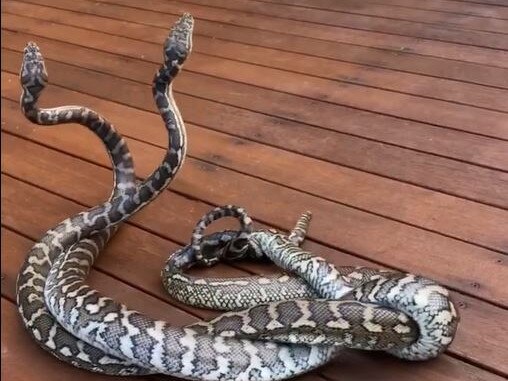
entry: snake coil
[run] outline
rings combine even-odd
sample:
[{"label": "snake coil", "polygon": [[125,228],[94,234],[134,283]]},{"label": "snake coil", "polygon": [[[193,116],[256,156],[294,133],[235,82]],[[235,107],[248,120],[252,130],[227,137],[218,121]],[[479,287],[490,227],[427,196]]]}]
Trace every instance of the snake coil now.
[{"label": "snake coil", "polygon": [[[166,153],[161,163],[145,181],[136,182],[132,160],[126,143],[107,120],[87,107],[65,106],[52,109],[37,108],[38,97],[48,81],[44,61],[37,46],[31,42],[26,47],[20,74],[22,89],[21,104],[24,115],[33,122],[42,125],[79,123],[93,131],[104,143],[114,167],[114,188],[110,198],[98,206],[69,218],[47,232],[28,254],[18,276],[17,299],[20,314],[27,329],[38,344],[62,360],[91,371],[114,375],[136,375],[158,373],[195,380],[281,380],[307,372],[333,359],[343,347],[371,350],[385,350],[401,358],[423,360],[437,356],[452,342],[459,319],[446,289],[423,277],[392,271],[347,267],[336,267],[300,248],[309,227],[310,213],[303,214],[289,235],[269,230],[253,231],[251,219],[243,209],[232,205],[214,209],[199,221],[193,233],[191,244],[172,254],[162,272],[164,285],[174,297],[188,304],[230,311],[208,322],[201,322],[184,327],[174,327],[163,321],[153,319],[101,294],[85,282],[95,260],[119,225],[153,200],[167,187],[183,164],[187,144],[184,124],[172,95],[172,82],[181,69],[192,48],[193,18],[185,13],[175,24],[164,44],[163,53],[164,62],[154,77],[153,97],[168,133],[169,141]],[[197,279],[185,274],[185,270],[197,264],[212,265],[220,260],[248,258],[270,260],[287,272],[269,277]],[[240,219],[241,229],[204,235],[205,228],[215,220],[230,216]]]}]

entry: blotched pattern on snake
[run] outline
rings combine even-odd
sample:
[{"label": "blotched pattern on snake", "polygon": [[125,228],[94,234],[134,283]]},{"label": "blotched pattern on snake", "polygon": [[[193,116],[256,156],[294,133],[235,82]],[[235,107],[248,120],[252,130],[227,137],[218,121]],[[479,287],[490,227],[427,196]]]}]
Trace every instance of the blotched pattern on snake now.
[{"label": "blotched pattern on snake", "polygon": [[[452,304],[448,302],[446,290],[432,282],[409,276],[380,280],[383,274],[356,288],[350,274],[344,275],[328,264],[297,248],[305,233],[304,222],[289,237],[271,232],[228,233],[194,238],[209,242],[214,239],[226,244],[224,252],[240,255],[244,252],[254,253],[258,257],[268,257],[280,266],[301,276],[315,295],[325,299],[284,301],[258,305],[247,310],[225,314],[209,323],[200,323],[182,328],[171,327],[166,322],[154,320],[98,293],[85,283],[86,277],[96,257],[118,225],[156,197],[169,183],[181,166],[185,155],[185,128],[171,95],[171,83],[191,49],[192,17],[185,14],[175,25],[164,46],[165,62],[154,79],[154,97],[169,133],[170,144],[163,162],[148,179],[135,185],[132,165],[126,144],[104,119],[87,109],[68,106],[51,110],[39,110],[35,105],[46,81],[44,65],[38,49],[32,43],[26,49],[21,75],[23,88],[22,105],[26,116],[40,125],[76,121],[88,126],[105,142],[115,167],[115,191],[107,202],[67,220],[48,232],[29,254],[18,279],[18,305],[26,326],[40,345],[60,358],[87,369],[112,374],[164,373],[189,379],[223,380],[273,380],[287,378],[310,370],[332,359],[340,346],[390,350],[394,354],[407,358],[432,357],[442,350],[429,349],[421,340],[422,326],[446,347],[453,336],[456,317]],[[415,324],[403,309],[410,305],[404,298],[423,303],[441,296],[446,300],[438,314],[433,310],[430,315],[437,323],[432,326],[426,317]],[[401,309],[372,304],[378,296],[392,297]],[[200,255],[194,243],[192,252],[195,257]],[[337,300],[352,295],[358,300]],[[239,242],[240,249],[236,250],[234,244]],[[283,331],[282,326],[295,331]],[[391,340],[386,339],[389,329]]]}]

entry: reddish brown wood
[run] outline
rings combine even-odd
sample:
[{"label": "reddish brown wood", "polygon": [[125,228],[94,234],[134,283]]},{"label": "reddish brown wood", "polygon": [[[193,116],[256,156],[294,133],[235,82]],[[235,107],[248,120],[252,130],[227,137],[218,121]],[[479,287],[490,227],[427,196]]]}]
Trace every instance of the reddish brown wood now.
[{"label": "reddish brown wood", "polygon": [[[189,135],[192,142],[189,153],[192,157],[211,162],[278,183],[302,190],[314,195],[388,216],[436,231],[444,232],[456,237],[504,251],[508,251],[504,227],[508,223],[506,215],[503,211],[401,183],[326,163],[214,132],[189,124]],[[45,97],[50,104],[57,104],[59,99],[67,99],[70,103],[87,104],[96,109],[118,109],[117,115],[123,115],[122,120],[114,120],[125,135],[160,146],[165,140],[165,133],[162,128],[153,128],[148,132],[139,130],[139,124],[159,125],[158,116],[132,110],[123,106],[105,103],[66,91],[54,94],[54,89]],[[43,134],[33,134],[32,129],[18,112],[18,106],[15,102],[5,101],[3,110],[8,116],[5,128],[10,131],[50,145],[70,153],[81,151],[80,147],[66,144],[67,139],[71,138],[76,131],[69,129],[47,131]],[[154,147],[147,146],[143,151],[145,156],[149,151],[154,152],[151,161],[155,164],[160,154]],[[102,147],[98,146],[94,153],[90,152],[90,158],[99,157]],[[220,156],[209,148],[214,146],[222,147]],[[300,167],[315,168],[317,172],[301,171]],[[287,167],[283,174],[279,171],[281,167]],[[369,189],[378,189],[375,194]],[[8,83],[9,78],[5,78],[4,84]],[[91,147],[94,141],[89,137]],[[316,182],[316,176],[323,180]],[[402,210],[399,205],[406,205]],[[457,180],[457,176],[450,176]]]},{"label": "reddish brown wood", "polygon": [[[186,179],[180,183],[177,178],[174,188],[194,196],[218,204],[225,202],[241,204],[247,202],[253,206],[248,208],[255,215],[261,216],[266,221],[276,222],[281,226],[289,227],[303,207],[313,210],[317,220],[324,222],[329,218],[336,223],[327,228],[325,233],[318,229],[315,237],[326,242],[333,242],[336,246],[345,248],[370,257],[376,260],[381,257],[390,258],[398,251],[402,261],[414,259],[418,260],[418,256],[406,258],[405,252],[418,253],[428,259],[429,255],[444,256],[456,255],[458,263],[463,263],[465,255],[475,258],[484,257],[489,262],[500,255],[491,253],[489,251],[417,229],[344,207],[297,192],[218,168],[189,158],[188,166],[197,172],[187,177],[185,167],[182,175]],[[76,135],[77,131],[65,127],[46,131],[40,129],[22,128],[28,124],[21,119],[16,120],[4,119],[6,128],[14,132],[42,142],[70,153],[77,154],[91,161],[109,165],[101,146],[95,145],[93,136],[86,134]],[[157,163],[163,150],[130,139],[130,146],[136,156],[140,158],[138,166],[141,175],[147,175]],[[385,253],[376,241],[365,241],[363,234],[337,235],[337,231],[352,231],[355,223],[362,224],[364,234],[383,234],[382,225],[387,229],[384,233],[387,238],[398,232],[402,238],[398,248]],[[484,283],[493,281],[491,274],[477,271],[478,266],[471,262],[471,269],[464,269],[465,279],[469,279],[471,274],[486,275],[481,281],[480,291],[483,295],[491,293]],[[255,205],[255,200],[250,199],[252,192],[248,189],[258,189],[258,197],[262,200],[270,193],[271,202],[281,205],[278,209],[271,210],[265,206],[261,208]],[[234,195],[228,195],[229,199],[224,200],[225,193],[221,196],[221,178],[222,176],[225,188],[229,184],[236,184]],[[288,199],[296,202],[291,207],[294,214],[289,213],[283,218],[277,210],[287,210]],[[427,248],[415,248],[418,242],[427,241]],[[460,282],[466,285],[465,290],[471,290],[476,293],[476,288],[470,286],[468,282]],[[41,170],[33,168],[25,170],[26,176]],[[449,271],[443,268],[442,277],[448,277]],[[390,240],[385,238],[380,241],[391,246]],[[38,163],[28,160],[26,164],[33,165]],[[500,240],[504,237],[500,226]],[[76,164],[71,162],[67,166],[71,168]],[[9,124],[17,127],[16,129],[8,128]],[[21,165],[17,162],[16,169],[20,169]],[[64,179],[60,187],[65,188]],[[108,188],[108,182],[104,181],[104,186]],[[346,213],[351,220],[344,219]],[[43,175],[37,177],[43,181]],[[474,222],[474,217],[467,219]],[[499,275],[500,282],[503,277]]]},{"label": "reddish brown wood", "polygon": [[[276,129],[268,125],[269,130],[276,130],[272,135],[285,127],[289,131],[299,128],[298,135],[305,141],[312,140],[302,136],[305,127],[286,119],[298,120],[328,129],[439,154],[502,169],[508,168],[508,143],[446,129],[441,129],[420,123],[412,122],[323,103],[308,101],[287,95],[280,95],[249,86],[227,83],[232,93],[224,96],[222,89],[226,83],[220,80],[188,73],[188,78],[178,79],[177,89],[196,96],[220,100],[243,108],[231,108],[225,105],[212,104],[201,99],[192,99],[193,105],[197,102],[202,103],[197,107],[191,106],[193,112],[188,114],[191,121],[209,126],[213,124],[215,128],[228,128],[215,126],[213,116],[220,115],[217,126],[224,126],[222,114],[227,113],[228,118],[245,118],[246,122],[242,123],[236,122],[234,131],[241,131],[244,124],[248,122],[248,128],[242,130],[252,138],[256,138],[257,130],[267,124],[276,124]],[[71,28],[67,33],[82,41],[97,41],[96,48],[108,42],[108,46],[102,47],[113,49],[119,53],[137,57],[140,50],[147,51],[146,55],[154,64],[150,64],[100,52],[100,59],[96,58],[97,52],[87,49],[40,38],[47,58],[57,57],[61,60],[61,50],[72,51],[72,62],[93,69],[148,83],[150,79],[144,73],[154,70],[159,60],[159,47],[152,44],[132,44],[132,40],[121,39],[116,37],[101,35],[91,39],[87,32],[77,29],[83,33],[78,38]],[[20,37],[14,42],[7,41],[6,46],[19,50],[23,44]],[[283,109],[277,106],[282,96],[287,104],[291,98],[291,108]],[[18,68],[14,61],[3,65],[5,69],[17,72]],[[48,24],[33,25],[33,31],[40,29],[46,31],[52,27]],[[328,139],[330,146],[350,137],[341,136],[334,139]],[[250,112],[244,107],[271,114],[268,116]],[[330,152],[344,152],[347,148],[330,147]],[[362,147],[361,151],[380,151],[372,146]],[[321,132],[310,129],[312,137]],[[184,96],[181,106],[185,109],[187,103]],[[346,147],[357,145],[348,140]],[[21,18],[18,24],[32,19]],[[270,115],[282,115],[285,119],[278,118]],[[427,157],[422,161],[429,162],[433,158]],[[206,82],[206,88],[196,84]],[[293,145],[292,149],[298,149],[299,145]],[[59,78],[51,77],[52,83]],[[78,70],[74,68],[66,68],[71,71]],[[345,154],[351,158],[358,156]],[[69,82],[61,84],[68,87]],[[429,136],[438,137],[429,140]],[[384,151],[392,147],[383,147]],[[313,154],[319,154],[321,148]],[[60,28],[52,28],[58,32]],[[289,135],[284,130],[284,136]],[[309,155],[314,152],[306,151]],[[339,125],[336,120],[342,121]]]},{"label": "reddish brown wood", "polygon": [[[107,99],[111,99],[124,104],[149,110],[153,110],[153,102],[143,95],[150,91],[148,86],[141,86],[137,83],[130,81],[97,73],[92,73],[67,65],[55,64],[56,69],[55,82],[67,86],[69,83],[71,88]],[[433,183],[431,187],[446,191],[450,193],[486,203],[506,208],[507,203],[506,194],[502,191],[505,187],[507,179],[506,173],[502,173],[476,167],[468,167],[468,171],[459,171],[458,178],[468,175],[470,171],[476,172],[475,178],[485,178],[485,181],[479,180],[474,188],[470,186],[471,181],[459,182],[451,181],[451,190],[444,188],[442,184],[447,183],[446,176],[440,176],[439,181]],[[5,51],[3,56],[10,66],[9,70],[14,71],[15,56],[20,54],[9,51]],[[84,82],[74,80],[78,78],[86,78]],[[454,167],[456,163],[450,162]],[[438,171],[442,171],[437,165]],[[9,59],[6,57],[14,57]]]},{"label": "reddish brown wood", "polygon": [[[174,182],[174,189],[215,204],[221,204],[227,187],[234,183],[236,189],[230,190],[226,203],[245,205],[253,215],[265,221],[270,221],[286,228],[290,227],[302,208],[313,210],[315,217],[311,236],[322,241],[332,243],[337,247],[344,248],[375,260],[387,261],[396,267],[406,262],[409,270],[422,272],[445,282],[450,280],[449,272],[464,274],[456,280],[455,286],[462,290],[494,299],[499,303],[504,303],[503,289],[495,286],[496,282],[503,283],[502,271],[504,267],[497,260],[502,259],[503,255],[424,231],[364,213],[336,204],[238,174],[234,175],[230,172],[189,158],[181,175]],[[13,161],[5,160],[4,167],[7,171],[24,171],[15,175],[23,179],[30,175],[31,181],[44,187],[44,181],[59,181],[50,175],[52,162],[61,162],[66,158],[48,158],[44,168],[42,158],[52,153],[39,149],[31,153],[40,159],[36,162],[26,161],[26,167],[22,165],[25,161],[18,160],[15,165]],[[138,174],[146,176],[157,163],[163,151],[136,141],[128,140],[134,155],[142,160],[138,166]],[[107,161],[99,146],[94,150],[93,137],[72,131],[72,136],[80,136],[80,139],[71,139],[75,143],[66,147],[68,153],[85,152],[83,156],[90,160],[97,162],[98,157],[102,164],[107,165]],[[439,258],[444,256],[449,260],[448,265],[435,268],[432,261],[420,261],[419,258]],[[16,157],[23,151],[20,146],[4,144],[6,153],[11,152],[10,157]],[[63,175],[57,188],[64,190],[67,179]],[[103,183],[107,193],[110,175],[105,172],[107,178]],[[73,159],[65,167],[72,168],[79,164]],[[51,143],[45,139],[45,144],[61,147],[63,143]],[[364,240],[365,236],[378,236],[379,239]],[[60,128],[57,135],[65,134],[65,128]],[[37,146],[29,144],[25,147],[35,150]],[[355,224],[362,227],[362,231],[356,231]],[[285,216],[281,216],[280,210],[286,210]],[[92,181],[97,182],[99,177],[93,176]],[[160,231],[158,224],[154,224],[154,229]],[[491,267],[492,271],[485,271],[485,266]],[[6,136],[5,140],[18,140]],[[40,174],[44,169],[46,176]],[[64,141],[72,141],[69,137]],[[6,124],[11,122],[6,118]],[[290,205],[284,205],[290,200]],[[197,220],[199,213],[193,220]],[[500,297],[493,296],[493,292]],[[405,254],[412,253],[411,257]]]},{"label": "reddish brown wood", "polygon": [[[187,242],[195,221],[215,204],[236,203],[246,207],[256,220],[256,226],[289,229],[300,212],[310,208],[315,214],[306,248],[339,265],[361,265],[396,268],[426,275],[450,287],[463,319],[456,339],[448,352],[435,361],[420,363],[402,362],[381,354],[346,352],[333,363],[298,380],[472,380],[498,381],[507,374],[506,266],[508,211],[508,162],[506,105],[507,69],[502,67],[504,51],[471,46],[505,47],[506,8],[495,5],[498,0],[433,0],[426,2],[391,0],[364,2],[317,0],[240,0],[236,2],[189,0],[179,2],[147,1],[142,7],[132,0],[68,1],[7,1],[2,3],[2,53],[2,360],[2,374],[8,379],[105,379],[67,366],[41,351],[23,330],[14,308],[16,273],[30,245],[55,223],[105,199],[111,191],[111,168],[101,145],[81,128],[65,126],[44,129],[28,123],[18,110],[20,50],[30,38],[41,44],[52,82],[42,98],[43,105],[87,104],[110,118],[127,138],[140,176],[145,178],[162,157],[165,135],[149,93],[150,75],[160,62],[160,44],[167,32],[168,21],[185,8],[197,16],[195,52],[176,86],[176,96],[187,122],[190,148],[186,166],[167,192],[124,225],[100,258],[90,279],[93,286],[137,309],[179,325],[217,314],[172,302],[160,285],[159,272],[168,254]],[[272,266],[238,263],[195,272],[202,275],[238,276],[278,271]],[[394,52],[393,45],[410,46],[414,51]],[[213,226],[213,230],[232,225],[228,220]],[[31,360],[36,367],[19,366]],[[148,381],[168,377],[144,377]]]},{"label": "reddish brown wood", "polygon": [[502,60],[508,55],[504,52],[469,46],[464,46],[436,41],[420,41],[416,38],[387,35],[374,32],[354,30],[345,28],[314,24],[298,21],[278,19],[266,16],[222,9],[201,6],[189,3],[177,2],[168,3],[161,0],[150,0],[145,2],[142,7],[134,0],[108,0],[104,2],[126,5],[163,12],[176,12],[181,13],[187,11],[193,13],[196,17],[236,25],[269,30],[276,32],[308,37],[330,41],[351,43],[357,45],[382,48],[395,51],[400,50],[406,50],[413,53],[438,57],[457,59],[462,61],[479,63],[489,65],[496,61],[500,67],[508,67]]},{"label": "reddish brown wood", "polygon": [[[469,110],[469,106],[460,105],[442,101],[417,97],[373,88],[367,88],[360,85],[337,82],[309,76],[222,59],[215,57],[196,55],[189,63],[188,68],[209,75],[221,77],[240,82],[316,100],[347,106],[364,110],[372,110],[379,113],[422,122],[508,139],[508,126],[505,122],[506,114],[482,109]],[[117,29],[116,33],[122,35],[126,33],[123,23],[100,20],[94,17],[95,22],[82,20],[74,20],[57,13],[54,17],[63,20],[67,23],[85,25],[89,28],[100,30],[104,29],[104,24]],[[484,124],[479,128],[477,118],[483,120]],[[57,11],[50,9],[43,14],[52,14]],[[279,81],[271,81],[272,77],[277,77]]]},{"label": "reddish brown wood", "polygon": [[[204,60],[210,54],[241,61],[286,70],[333,80],[389,90],[464,104],[502,111],[508,111],[508,107],[503,100],[508,94],[506,90],[443,79],[347,63],[326,59],[248,45],[197,35],[194,39],[194,58],[199,52],[206,53]],[[135,58],[139,57],[139,51],[130,46],[130,40],[126,38],[122,44],[115,35],[100,35],[102,41],[77,38],[73,31],[81,29],[66,25],[62,25],[57,28],[51,27],[51,22],[12,15],[5,18],[4,27],[11,29],[2,31],[9,45],[3,45],[14,50],[29,38],[34,38],[22,33],[12,33],[23,30],[37,36],[41,44],[47,41],[42,35],[57,40],[100,49],[107,51],[112,49],[104,46],[105,41],[111,41],[111,45],[119,44],[122,54]],[[154,49],[154,45],[148,44],[143,49],[147,51],[144,59],[155,62],[151,53]],[[153,42],[153,37],[142,35],[138,38]],[[133,29],[132,37],[142,34],[137,29]],[[166,33],[166,29],[161,28],[156,31]],[[144,33],[148,33],[149,29],[143,29]],[[199,67],[192,69],[200,72]],[[70,45],[67,49],[76,49]],[[111,28],[111,22],[107,23]]]},{"label": "reddish brown wood", "polygon": [[[234,25],[200,19],[200,23],[196,27],[196,33],[233,41],[262,46],[270,47],[284,51],[298,52],[303,54],[365,64],[371,67],[384,67],[400,71],[423,74],[500,87],[508,88],[507,69],[429,56],[415,55],[407,51],[395,51],[379,48],[373,48],[344,43],[313,39],[308,37],[288,35],[266,30],[246,28],[242,25]],[[71,6],[64,1],[57,3],[58,7],[107,17],[109,20],[102,20],[101,24],[102,30],[109,31],[116,26],[113,19],[130,21],[135,24],[125,23],[120,35],[127,30],[136,29],[141,32],[146,29],[149,36],[155,37],[159,33],[166,34],[168,14],[142,9],[127,8],[113,4],[103,4],[96,6],[91,2],[84,0]],[[52,14],[51,8],[28,5],[23,3],[5,2],[4,7],[7,11],[21,15],[32,15],[36,17],[48,17],[48,12]],[[68,20],[77,18],[86,19],[87,15],[66,11],[59,11],[62,17],[52,18],[56,22],[65,24]],[[164,31],[150,30],[149,25],[164,28]],[[178,11],[169,12],[169,17],[177,17]],[[76,22],[70,25],[87,25],[87,22]]]},{"label": "reddish brown wood", "polygon": [[[155,258],[165,258],[167,250],[160,243],[155,246],[149,242],[155,242],[162,240],[139,229],[126,226],[118,234],[98,262],[98,268],[102,271],[106,270],[117,278],[121,279],[130,284],[135,284],[143,290],[164,299],[168,299],[160,285],[159,281],[152,270],[163,263],[153,264]],[[43,222],[50,226],[66,216],[76,212],[83,208],[71,202],[24,184],[16,180],[3,176],[3,185],[8,187],[9,192],[3,200],[9,200],[7,206],[8,212],[3,211],[2,217],[8,226],[17,230],[21,229],[34,239],[40,235],[35,220],[28,218],[26,204],[22,201],[28,197],[42,207],[37,214]],[[466,301],[471,300],[472,304],[463,304],[464,297],[456,296],[462,307],[463,322],[462,339],[469,343],[471,339],[476,340],[465,346],[462,350],[468,353],[479,345],[478,341],[490,340],[489,346],[494,344],[491,352],[482,354],[489,356],[493,362],[503,358],[503,343],[499,341],[506,322],[500,314],[500,310],[467,298]],[[472,323],[476,326],[481,323],[488,330],[500,330],[500,335],[488,335],[484,334],[470,339],[469,335],[472,330],[468,329],[468,325]],[[232,269],[224,267],[220,269],[213,268],[208,274],[217,275],[239,276],[243,273]],[[464,378],[467,373],[468,366],[456,363],[449,371],[456,376],[464,372]],[[490,321],[490,325],[485,326],[485,321],[481,320],[483,315],[498,316],[500,320]],[[419,367],[418,372],[424,372],[421,376],[428,377],[427,372],[435,373],[429,363],[427,367]],[[7,279],[13,279],[16,270],[14,265],[7,274]],[[201,311],[186,308],[202,317],[212,316]],[[362,370],[355,370],[351,367],[352,374],[351,379],[355,379],[355,373]],[[153,214],[149,213],[145,220],[153,218]],[[132,247],[140,247],[136,252],[132,252]],[[387,380],[391,377],[392,368],[388,373]],[[119,298],[130,304],[130,300],[124,300],[125,296]],[[392,367],[397,367],[396,362],[388,360],[393,363]],[[140,310],[151,312],[147,307]],[[19,206],[15,207],[10,200]],[[139,304],[134,303],[136,309]],[[150,210],[156,207],[149,206]]]},{"label": "reddish brown wood", "polygon": [[[281,18],[285,19],[302,21],[361,30],[380,32],[392,35],[409,36],[432,40],[450,42],[501,49],[507,49],[508,43],[504,35],[476,31],[456,30],[435,25],[431,28],[425,24],[375,17],[352,14],[346,14],[325,10],[308,9],[302,12],[302,8],[278,4],[272,4],[260,1],[242,0],[237,0],[233,2],[224,0],[187,0],[183,2],[213,7]],[[384,15],[390,17],[390,13]]]},{"label": "reddish brown wood", "polygon": [[[364,2],[359,2],[352,0],[345,0],[338,2],[334,0],[260,0],[267,3],[282,4],[303,7],[303,10],[307,8],[313,8],[347,13],[373,16],[377,16],[385,18],[396,19],[428,23],[450,28],[463,28],[467,30],[480,30],[494,32],[508,32],[508,26],[503,20],[444,12],[424,10],[397,6],[392,6],[388,4]],[[497,0],[502,4],[506,0]]]},{"label": "reddish brown wood", "polygon": [[477,4],[474,2],[459,2],[451,0],[430,0],[423,3],[417,0],[383,0],[383,3],[419,9],[424,9],[468,15],[473,15],[503,19],[508,19],[508,9],[505,7],[481,4]]}]

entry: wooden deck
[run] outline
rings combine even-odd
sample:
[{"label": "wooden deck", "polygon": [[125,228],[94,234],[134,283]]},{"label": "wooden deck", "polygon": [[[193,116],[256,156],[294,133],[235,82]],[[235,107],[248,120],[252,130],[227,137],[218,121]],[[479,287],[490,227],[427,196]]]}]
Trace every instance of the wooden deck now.
[{"label": "wooden deck", "polygon": [[[169,27],[184,10],[196,17],[194,51],[175,85],[177,99],[187,124],[190,149],[185,166],[167,191],[123,227],[98,262],[90,281],[107,294],[153,316],[181,325],[215,314],[180,305],[166,296],[158,276],[168,253],[187,243],[195,221],[213,206],[231,203],[245,206],[258,224],[288,229],[302,210],[312,210],[314,215],[310,237],[304,246],[339,265],[369,265],[395,268],[429,276],[450,288],[463,316],[457,337],[449,351],[434,361],[422,363],[403,362],[383,354],[351,352],[299,380],[355,381],[360,380],[498,381],[508,376],[508,289],[507,285],[508,221],[508,0],[258,0],[187,0],[183,1],[89,0],[2,0],[2,375],[7,380],[112,380],[70,367],[40,350],[24,331],[15,309],[15,277],[28,248],[49,228],[70,215],[103,201],[111,189],[111,166],[102,147],[91,134],[78,126],[38,127],[25,120],[18,108],[21,51],[28,40],[36,40],[45,55],[51,83],[43,97],[43,105],[86,104],[108,117],[127,138],[141,178],[150,173],[164,152],[165,133],[151,98],[150,81],[161,59],[161,47]],[[240,265],[214,267],[205,274],[245,275],[275,270],[267,267]],[[143,381],[170,377],[141,377]]]}]

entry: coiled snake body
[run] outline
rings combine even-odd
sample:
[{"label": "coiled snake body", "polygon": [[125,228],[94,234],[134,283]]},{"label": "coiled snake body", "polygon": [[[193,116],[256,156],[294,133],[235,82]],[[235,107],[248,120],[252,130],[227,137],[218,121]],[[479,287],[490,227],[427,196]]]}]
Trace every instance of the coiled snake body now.
[{"label": "coiled snake body", "polygon": [[[251,232],[250,219],[242,208],[226,206],[214,209],[198,223],[193,235],[193,243],[173,254],[168,260],[162,272],[163,283],[169,294],[182,302],[196,306],[217,309],[240,310],[250,308],[257,311],[265,309],[285,311],[301,303],[298,309],[305,316],[306,322],[292,325],[287,318],[279,321],[278,329],[268,329],[262,326],[253,330],[244,326],[243,332],[228,329],[223,332],[218,328],[225,320],[242,321],[250,321],[251,310],[225,314],[206,324],[198,323],[197,326],[207,326],[207,332],[237,337],[261,337],[282,342],[339,345],[356,349],[385,350],[398,357],[410,360],[425,360],[435,357],[447,348],[454,337],[458,322],[457,312],[445,288],[426,278],[396,271],[346,266],[337,268],[323,259],[303,250],[298,246],[304,239],[310,220],[310,212],[304,213],[289,236],[272,231]],[[237,259],[250,256],[257,259],[266,257],[289,273],[266,277],[260,276],[224,279],[196,279],[182,272],[199,262],[210,265],[221,259]],[[229,216],[240,218],[243,235],[230,231],[213,234],[214,239],[203,240],[203,230],[214,220]],[[327,318],[321,317],[314,320],[308,316],[324,314],[323,309],[335,309],[341,313],[329,313]],[[204,245],[215,247],[210,257],[205,258],[197,251],[202,251]],[[342,324],[332,321],[337,318]]]},{"label": "coiled snake body", "polygon": [[[154,78],[154,97],[169,134],[169,147],[163,162],[144,182],[136,184],[130,155],[124,141],[103,118],[84,108],[65,107],[50,111],[39,110],[34,106],[46,80],[42,58],[35,45],[29,45],[25,51],[21,75],[24,92],[21,100],[25,115],[38,124],[52,124],[75,121],[88,126],[104,141],[115,167],[115,190],[107,202],[67,220],[48,232],[29,253],[18,278],[18,305],[25,324],[37,342],[59,358],[89,370],[111,374],[137,374],[160,373],[196,380],[278,380],[301,374],[325,363],[334,357],[341,347],[386,350],[402,358],[423,359],[434,357],[449,345],[455,332],[457,317],[446,290],[432,281],[412,275],[366,269],[338,269],[299,248],[307,228],[308,218],[304,215],[290,236],[268,231],[251,232],[250,220],[244,211],[235,207],[219,208],[198,225],[191,245],[174,254],[163,272],[166,285],[182,292],[174,294],[186,302],[224,309],[245,309],[237,312],[228,312],[209,322],[202,322],[181,328],[148,317],[104,296],[86,284],[86,277],[97,256],[119,224],[155,198],[169,183],[181,166],[185,156],[185,128],[171,95],[171,81],[179,71],[191,49],[192,19],[187,13],[175,25],[164,46],[165,63]],[[210,296],[231,291],[229,286],[238,280],[194,280],[181,272],[200,260],[206,262],[205,244],[210,246],[210,255],[221,255],[232,259],[250,255],[258,259],[267,258],[294,274],[273,278],[241,279],[248,284],[246,301],[235,304],[215,297],[216,306],[200,299],[199,283],[206,285]],[[242,218],[242,232],[227,231],[206,236],[201,234],[206,225],[226,214]],[[273,288],[254,287],[253,283]]]},{"label": "coiled snake body", "polygon": [[182,164],[185,156],[186,144],[185,128],[171,94],[171,82],[178,73],[191,47],[192,16],[186,14],[175,26],[173,32],[167,40],[164,49],[165,63],[155,75],[153,83],[153,96],[169,134],[169,147],[161,164],[143,183],[135,184],[132,160],[124,140],[102,116],[84,107],[67,106],[50,109],[40,109],[35,105],[48,80],[43,59],[35,43],[29,43],[25,49],[20,75],[22,87],[21,104],[24,115],[30,120],[38,124],[80,123],[93,131],[105,144],[115,168],[115,189],[108,202],[69,218],[47,232],[43,238],[31,249],[19,273],[17,284],[17,303],[23,322],[39,345],[61,359],[79,367],[108,374],[144,374],[150,371],[133,366],[133,362],[111,357],[99,349],[75,338],[61,327],[47,309],[44,298],[44,289],[49,271],[55,260],[74,245],[87,238],[100,249],[118,224],[149,203],[167,186]]}]

